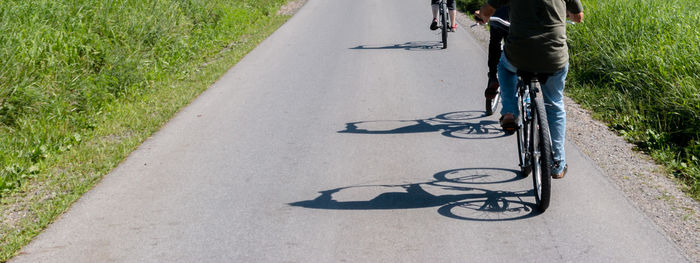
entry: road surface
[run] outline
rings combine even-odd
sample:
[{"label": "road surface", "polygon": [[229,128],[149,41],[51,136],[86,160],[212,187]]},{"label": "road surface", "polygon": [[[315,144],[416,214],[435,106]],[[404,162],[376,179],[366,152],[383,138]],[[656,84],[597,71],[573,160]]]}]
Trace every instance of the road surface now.
[{"label": "road surface", "polygon": [[11,262],[682,262],[687,260],[651,221],[634,208],[592,162],[570,142],[567,146],[569,173],[565,179],[554,181],[551,207],[543,214],[534,213],[531,179],[518,177],[515,136],[504,136],[498,129],[497,116],[483,117],[483,89],[486,83],[486,52],[463,27],[450,35],[448,50],[440,49],[438,31],[429,31],[430,14],[428,0],[310,0],[296,15],[150,139],[26,248]]}]

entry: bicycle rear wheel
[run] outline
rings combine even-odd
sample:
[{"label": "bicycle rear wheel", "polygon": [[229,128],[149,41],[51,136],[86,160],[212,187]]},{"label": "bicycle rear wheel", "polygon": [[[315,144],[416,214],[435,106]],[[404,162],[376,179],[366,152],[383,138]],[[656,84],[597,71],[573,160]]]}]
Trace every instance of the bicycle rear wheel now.
[{"label": "bicycle rear wheel", "polygon": [[448,23],[448,14],[447,10],[443,4],[440,9],[440,13],[441,21],[440,20],[441,26],[441,31],[442,37],[443,49],[447,49],[447,45]]},{"label": "bicycle rear wheel", "polygon": [[533,110],[532,115],[533,119],[531,127],[531,132],[530,136],[531,140],[530,148],[532,153],[532,169],[534,190],[537,207],[540,212],[544,212],[549,206],[551,194],[551,175],[552,159],[551,142],[548,123],[544,106],[544,101],[539,96],[534,100],[532,100]]},{"label": "bicycle rear wheel", "polygon": [[528,152],[529,147],[529,140],[527,126],[523,121],[523,116],[520,116],[518,121],[519,123],[519,127],[516,131],[518,147],[519,157],[519,164],[521,171],[521,177],[526,177],[530,175],[531,169],[531,164]]},{"label": "bicycle rear wheel", "polygon": [[[522,177],[527,177],[530,173],[532,168],[529,151],[529,145],[531,142],[529,137],[529,133],[530,121],[531,119],[527,109],[525,108],[530,106],[524,100],[524,96],[530,96],[526,88],[524,92],[519,91],[518,102],[520,113],[518,120],[517,138],[519,155],[519,161],[521,172]],[[523,84],[519,79],[518,84],[518,90],[520,90]]]}]

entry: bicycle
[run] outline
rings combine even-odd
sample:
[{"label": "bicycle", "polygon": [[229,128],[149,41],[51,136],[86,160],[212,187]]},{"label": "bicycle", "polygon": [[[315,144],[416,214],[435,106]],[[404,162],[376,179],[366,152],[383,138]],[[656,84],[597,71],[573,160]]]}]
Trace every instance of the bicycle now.
[{"label": "bicycle", "polygon": [[521,71],[517,72],[518,77],[517,90],[519,115],[518,120],[517,139],[518,145],[519,159],[522,176],[527,177],[531,172],[533,175],[533,184],[536,203],[536,207],[540,212],[544,212],[548,207],[550,202],[551,188],[552,148],[548,122],[543,97],[537,95],[540,91],[540,80],[545,83],[548,76],[544,74],[540,74]]},{"label": "bicycle", "polygon": [[438,22],[441,29],[441,33],[443,46],[443,50],[447,48],[447,42],[448,30],[452,32],[452,26],[450,22],[450,18],[447,6],[446,0],[440,0],[438,5],[439,7],[439,11],[438,13],[439,17]]}]

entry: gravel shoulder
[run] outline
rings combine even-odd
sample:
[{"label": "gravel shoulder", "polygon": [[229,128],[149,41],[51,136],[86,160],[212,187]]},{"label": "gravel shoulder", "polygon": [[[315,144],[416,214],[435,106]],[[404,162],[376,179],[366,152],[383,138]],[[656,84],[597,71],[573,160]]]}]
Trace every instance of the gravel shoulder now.
[{"label": "gravel shoulder", "polygon": [[[657,165],[649,156],[634,150],[634,146],[626,141],[608,128],[606,124],[593,118],[589,111],[585,109],[570,98],[565,97],[565,101],[567,113],[567,136],[569,147],[572,143],[596,163],[601,170],[624,194],[632,205],[641,211],[663,231],[669,239],[680,248],[692,262],[700,262],[700,204],[681,191],[678,183],[664,174],[661,166]],[[489,38],[488,30],[481,26],[471,26],[475,22],[460,12],[458,19],[462,29],[467,30],[482,43],[486,52]]]}]

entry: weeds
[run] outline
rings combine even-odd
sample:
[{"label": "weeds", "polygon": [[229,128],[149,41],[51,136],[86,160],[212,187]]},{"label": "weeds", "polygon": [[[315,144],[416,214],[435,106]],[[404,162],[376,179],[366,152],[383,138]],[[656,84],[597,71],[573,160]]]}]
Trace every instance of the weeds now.
[{"label": "weeds", "polygon": [[695,199],[700,199],[700,132],[700,46],[700,34],[695,26],[700,22],[700,5],[697,1],[687,0],[658,1],[646,0],[606,1],[583,1],[586,9],[585,23],[568,28],[572,68],[569,79],[569,94],[585,106],[594,110],[597,116],[607,121],[611,127],[668,168],[669,172],[686,183]]},{"label": "weeds", "polygon": [[271,10],[280,6],[283,0],[243,1],[173,0],[106,1],[75,0],[67,1],[35,0],[9,0],[0,2],[0,92],[0,195],[18,187],[27,178],[41,170],[41,164],[48,156],[62,153],[80,143],[84,137],[88,137],[108,112],[104,110],[111,105],[146,92],[157,83],[185,79],[197,63],[202,63],[240,35],[247,27],[270,14]]},{"label": "weeds", "polygon": [[[6,261],[90,188],[182,107],[186,105],[287,19],[272,15],[286,0],[130,0],[122,1],[100,0],[96,1],[82,0],[59,1],[47,0],[0,0],[0,121],[0,248],[0,262]],[[236,42],[236,48],[223,52],[227,45]]]}]

